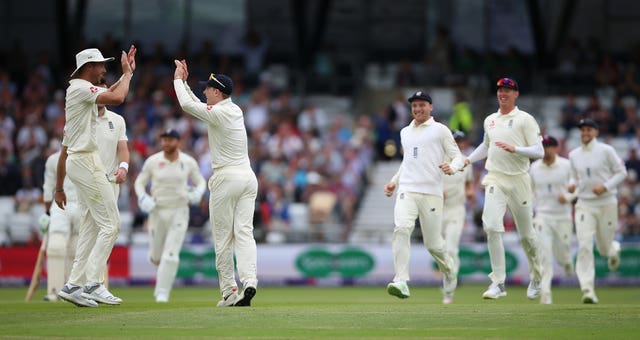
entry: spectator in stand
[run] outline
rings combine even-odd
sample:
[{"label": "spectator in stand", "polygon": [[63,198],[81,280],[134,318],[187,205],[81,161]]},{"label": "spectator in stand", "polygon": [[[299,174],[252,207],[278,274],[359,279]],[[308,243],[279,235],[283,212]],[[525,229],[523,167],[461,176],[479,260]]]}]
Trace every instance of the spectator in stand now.
[{"label": "spectator in stand", "polygon": [[319,135],[323,134],[327,129],[329,125],[329,119],[326,113],[323,109],[319,108],[313,103],[309,102],[305,106],[303,110],[299,115],[297,120],[298,128],[301,132],[311,131],[315,131]]},{"label": "spectator in stand", "polygon": [[577,127],[577,125],[582,116],[582,111],[577,105],[575,95],[570,92],[566,97],[566,101],[561,110],[561,124],[567,133],[572,129]]}]

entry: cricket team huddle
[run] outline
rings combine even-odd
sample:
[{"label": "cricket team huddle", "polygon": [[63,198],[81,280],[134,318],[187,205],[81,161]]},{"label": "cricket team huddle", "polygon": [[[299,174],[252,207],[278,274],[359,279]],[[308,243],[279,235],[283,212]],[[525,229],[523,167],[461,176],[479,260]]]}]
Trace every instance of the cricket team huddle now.
[{"label": "cricket team huddle", "polygon": [[[620,263],[620,245],[614,238],[618,217],[617,187],[627,176],[625,166],[612,147],[597,140],[599,124],[588,117],[579,121],[581,145],[570,152],[568,159],[557,155],[558,140],[552,136],[543,136],[535,118],[515,105],[520,91],[517,80],[502,77],[495,85],[499,110],[484,118],[482,142],[469,154],[462,154],[460,145],[468,138],[463,132],[451,130],[433,118],[433,100],[426,91],[417,91],[408,98],[412,121],[399,132],[403,152],[402,161],[396,173],[382,189],[387,196],[395,196],[393,236],[391,246],[395,275],[387,287],[388,294],[402,299],[409,298],[409,258],[412,234],[418,218],[425,246],[433,257],[442,276],[442,303],[453,303],[458,281],[458,247],[465,221],[465,199],[471,195],[471,164],[485,160],[486,174],[482,180],[485,196],[482,217],[491,262],[490,285],[481,296],[486,300],[506,297],[506,264],[503,240],[505,215],[508,209],[512,216],[529,266],[530,280],[526,298],[552,304],[551,284],[554,258],[568,275],[577,274],[584,303],[599,303],[595,292],[594,241],[599,254],[607,258],[610,270],[615,271]],[[179,255],[189,224],[189,205],[200,204],[207,189],[211,228],[220,293],[217,307],[250,306],[258,287],[257,252],[253,221],[258,193],[258,180],[250,162],[245,114],[231,98],[235,84],[228,75],[211,73],[207,79],[190,79],[187,60],[174,60],[172,85],[182,111],[206,125],[212,173],[208,181],[203,177],[198,161],[179,149],[181,134],[172,128],[160,134],[161,151],[147,157],[134,183],[139,208],[148,215],[149,259],[157,268],[154,296],[156,303],[168,302],[179,264]],[[117,202],[121,185],[126,179],[130,161],[124,119],[106,107],[124,104],[136,69],[136,47],[132,45],[117,58],[103,56],[100,50],[91,48],[80,51],[65,96],[65,123],[61,150],[47,158],[43,190],[47,213],[39,221],[47,231],[47,301],[61,299],[82,307],[123,304],[123,300],[111,293],[105,283],[107,261],[119,234],[120,218]],[[122,76],[112,84],[106,85],[105,75],[111,61],[120,63]],[[574,267],[570,249],[574,223],[578,245],[577,259]],[[202,102],[194,92],[202,92],[207,102]]]}]

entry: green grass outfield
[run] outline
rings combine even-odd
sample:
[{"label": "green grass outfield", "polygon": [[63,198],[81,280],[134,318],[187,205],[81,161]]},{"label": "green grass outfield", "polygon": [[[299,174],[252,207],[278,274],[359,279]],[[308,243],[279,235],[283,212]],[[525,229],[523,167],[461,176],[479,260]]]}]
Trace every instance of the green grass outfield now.
[{"label": "green grass outfield", "polygon": [[50,303],[42,301],[44,290],[40,288],[31,302],[24,302],[26,288],[0,288],[0,338],[18,339],[51,338],[181,338],[266,338],[270,339],[317,338],[351,339],[360,338],[515,339],[630,339],[640,335],[640,287],[598,287],[597,291],[600,301],[599,305],[585,305],[580,302],[581,295],[577,287],[554,288],[554,305],[542,305],[526,299],[524,287],[507,287],[508,296],[495,301],[480,299],[486,286],[465,285],[458,288],[454,305],[442,305],[440,291],[435,287],[411,287],[412,298],[401,300],[387,295],[385,287],[355,287],[333,288],[299,287],[260,287],[251,307],[215,308],[219,293],[215,287],[181,287],[174,289],[170,303],[157,305],[152,299],[152,287],[113,287],[112,291],[126,302],[120,306],[101,306],[97,308],[79,308],[66,302]]}]

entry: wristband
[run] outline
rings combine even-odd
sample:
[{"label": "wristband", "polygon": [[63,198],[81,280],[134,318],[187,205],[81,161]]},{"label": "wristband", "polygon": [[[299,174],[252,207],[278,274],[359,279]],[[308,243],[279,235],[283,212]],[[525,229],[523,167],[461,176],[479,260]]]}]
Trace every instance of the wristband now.
[{"label": "wristband", "polygon": [[54,193],[55,191],[56,193],[59,192],[64,192],[64,189],[55,189]]},{"label": "wristband", "polygon": [[127,173],[128,173],[129,165],[127,162],[120,162],[119,167],[120,168],[124,168]]}]

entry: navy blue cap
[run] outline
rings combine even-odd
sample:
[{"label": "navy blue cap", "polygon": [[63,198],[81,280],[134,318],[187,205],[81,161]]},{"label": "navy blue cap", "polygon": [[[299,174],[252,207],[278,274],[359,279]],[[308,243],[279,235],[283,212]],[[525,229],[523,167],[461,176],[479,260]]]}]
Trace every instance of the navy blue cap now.
[{"label": "navy blue cap", "polygon": [[519,91],[519,87],[517,82],[514,80],[510,78],[502,78],[497,81],[497,88],[507,88],[512,89],[516,91]]},{"label": "navy blue cap", "polygon": [[162,137],[169,137],[173,138],[180,139],[180,134],[174,129],[167,129],[159,136]]},{"label": "navy blue cap", "polygon": [[466,134],[462,131],[458,130],[451,131],[455,141],[458,141],[463,139],[466,138]]},{"label": "navy blue cap", "polygon": [[211,73],[207,81],[200,83],[208,87],[212,87],[218,89],[225,94],[230,95],[233,91],[233,82],[230,77],[223,74],[217,74]]},{"label": "navy blue cap", "polygon": [[578,127],[581,128],[584,126],[593,127],[591,128],[597,129],[599,128],[598,124],[593,120],[589,118],[583,118],[585,119],[581,119],[578,124]]},{"label": "navy blue cap", "polygon": [[559,144],[556,138],[552,136],[548,135],[545,135],[542,141],[543,147],[556,146],[560,145]]},{"label": "navy blue cap", "polygon": [[412,96],[408,98],[408,102],[410,103],[415,100],[424,100],[432,104],[432,99],[430,96],[430,95],[423,91],[417,91],[417,92],[412,95]]}]

